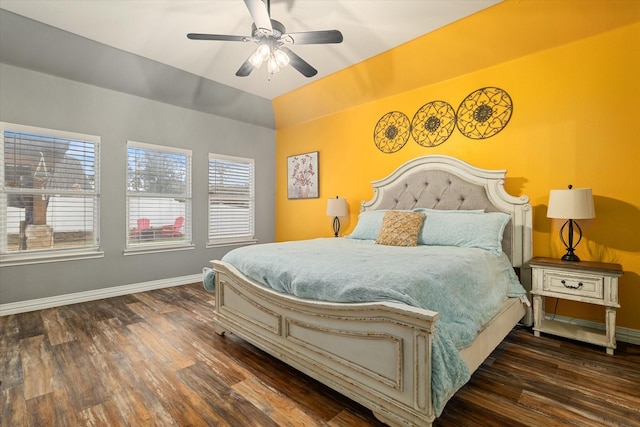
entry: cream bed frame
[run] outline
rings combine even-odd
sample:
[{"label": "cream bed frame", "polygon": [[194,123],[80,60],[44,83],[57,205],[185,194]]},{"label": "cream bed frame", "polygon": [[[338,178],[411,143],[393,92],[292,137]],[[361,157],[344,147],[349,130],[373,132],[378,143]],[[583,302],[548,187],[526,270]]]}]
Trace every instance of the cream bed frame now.
[{"label": "cream bed frame", "polygon": [[[272,291],[250,280],[229,264],[217,260],[212,262],[215,273],[215,288],[216,304],[214,314],[215,331],[219,334],[234,333],[281,360],[372,410],[378,419],[391,426],[429,426],[435,418],[431,397],[431,340],[437,326],[438,313],[395,303],[355,303],[343,304],[306,300]],[[503,248],[515,267],[521,267],[531,256],[531,207],[526,196],[512,197],[504,191],[505,170],[483,170],[451,157],[438,155],[416,158],[404,164],[386,178],[372,182],[374,193],[372,200],[362,203],[361,210],[426,208],[445,209],[481,209],[504,212],[513,216],[504,233]],[[474,342],[460,352],[472,373],[486,358],[520,320],[529,317],[529,306],[514,298],[506,301],[502,309],[480,333]]]}]

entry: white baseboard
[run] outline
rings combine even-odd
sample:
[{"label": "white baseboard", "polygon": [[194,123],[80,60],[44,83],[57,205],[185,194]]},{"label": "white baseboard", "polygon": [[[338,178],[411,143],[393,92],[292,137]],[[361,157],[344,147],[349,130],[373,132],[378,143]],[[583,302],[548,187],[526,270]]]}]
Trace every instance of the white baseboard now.
[{"label": "white baseboard", "polygon": [[[640,345],[640,330],[616,326],[616,340],[622,342],[638,345]],[[606,328],[604,323],[590,321],[582,319],[573,318],[564,316],[556,315],[553,320],[576,325],[603,331],[603,334]]]},{"label": "white baseboard", "polygon": [[0,304],[0,316],[4,316],[55,307],[119,296],[152,290],[194,283],[202,281],[202,274],[191,275],[171,278],[120,286],[76,293],[23,301],[12,303]]}]

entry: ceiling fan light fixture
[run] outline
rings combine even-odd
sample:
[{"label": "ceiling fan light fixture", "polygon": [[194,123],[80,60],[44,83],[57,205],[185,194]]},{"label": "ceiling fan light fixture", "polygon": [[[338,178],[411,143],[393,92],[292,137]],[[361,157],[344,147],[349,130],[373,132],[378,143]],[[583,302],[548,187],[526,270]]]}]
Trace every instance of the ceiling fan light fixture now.
[{"label": "ceiling fan light fixture", "polygon": [[269,58],[271,54],[271,50],[267,44],[260,44],[254,52],[249,59],[250,62],[254,67],[259,68],[263,62]]},{"label": "ceiling fan light fixture", "polygon": [[254,53],[249,59],[250,64],[254,67],[256,68],[260,68],[260,65],[261,67],[263,61],[259,56]]},{"label": "ceiling fan light fixture", "polygon": [[280,68],[284,68],[285,67],[290,63],[290,59],[288,55],[280,49],[276,49],[274,53],[274,57],[277,64]]},{"label": "ceiling fan light fixture", "polygon": [[261,57],[263,61],[267,59],[269,56],[271,52],[271,50],[268,44],[262,44],[257,48],[256,53]]},{"label": "ceiling fan light fixture", "polygon": [[280,67],[274,55],[271,55],[269,59],[267,61],[267,70],[270,75],[277,73],[280,69]]}]

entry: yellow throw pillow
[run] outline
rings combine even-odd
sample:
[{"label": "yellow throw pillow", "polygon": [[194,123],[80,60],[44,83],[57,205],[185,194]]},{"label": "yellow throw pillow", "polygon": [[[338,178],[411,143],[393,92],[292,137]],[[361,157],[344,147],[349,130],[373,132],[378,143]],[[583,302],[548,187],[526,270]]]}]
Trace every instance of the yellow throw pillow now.
[{"label": "yellow throw pillow", "polygon": [[425,213],[397,211],[390,210],[385,213],[380,231],[376,240],[376,244],[399,246],[417,246],[418,238],[421,228],[426,217]]}]

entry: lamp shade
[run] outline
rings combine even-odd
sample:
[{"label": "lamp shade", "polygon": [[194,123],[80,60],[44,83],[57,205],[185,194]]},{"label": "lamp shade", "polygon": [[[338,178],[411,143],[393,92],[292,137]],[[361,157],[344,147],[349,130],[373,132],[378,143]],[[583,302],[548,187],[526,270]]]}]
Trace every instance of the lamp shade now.
[{"label": "lamp shade", "polygon": [[328,199],[327,208],[327,216],[334,217],[343,217],[348,215],[348,207],[346,199],[337,197],[336,198]]},{"label": "lamp shade", "polygon": [[562,189],[550,190],[547,214],[547,218],[572,219],[590,219],[595,218],[595,212],[592,193],[593,190],[586,188]]}]

